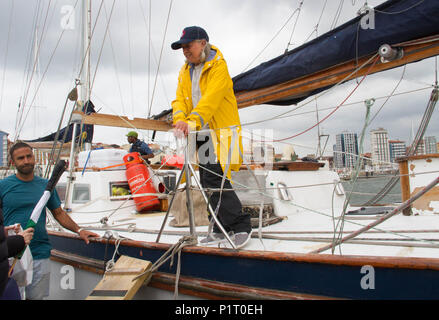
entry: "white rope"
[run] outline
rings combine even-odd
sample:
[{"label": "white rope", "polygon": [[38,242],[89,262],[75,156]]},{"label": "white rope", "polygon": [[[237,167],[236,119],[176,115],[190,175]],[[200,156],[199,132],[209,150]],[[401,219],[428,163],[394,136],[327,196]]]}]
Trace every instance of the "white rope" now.
[{"label": "white rope", "polygon": [[119,246],[121,242],[123,239],[120,237],[118,237],[117,233],[109,231],[107,231],[104,236],[105,239],[106,237],[109,241],[110,238],[114,238],[116,239],[115,244],[115,249],[112,258],[108,261],[107,262],[105,268],[106,272],[107,272],[111,271],[114,267],[116,254],[120,255],[118,251]]},{"label": "white rope", "polygon": [[149,272],[149,276],[145,281],[146,284],[151,278],[153,273],[155,272],[164,264],[171,258],[170,266],[172,267],[174,260],[175,254],[178,254],[178,257],[176,273],[176,277],[174,293],[174,299],[176,299],[178,295],[178,289],[179,279],[181,271],[181,252],[183,248],[187,246],[196,245],[197,242],[195,237],[188,235],[190,236],[184,236],[179,239],[178,242],[173,245],[158,259],[156,261],[150,268],[136,276],[133,280],[134,281]]}]

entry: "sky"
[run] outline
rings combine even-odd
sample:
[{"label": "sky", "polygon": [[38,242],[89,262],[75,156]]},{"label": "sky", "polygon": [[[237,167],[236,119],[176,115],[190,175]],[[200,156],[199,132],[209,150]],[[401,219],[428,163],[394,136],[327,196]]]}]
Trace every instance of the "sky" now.
[{"label": "sky", "polygon": [[[209,34],[210,42],[222,50],[232,77],[267,60],[271,59],[306,42],[353,18],[366,1],[355,0],[344,1],[332,0],[238,0],[115,0],[93,0],[92,7],[94,32],[91,50],[91,78],[94,79],[91,99],[99,113],[125,115],[132,117],[146,117],[170,108],[175,95],[178,72],[185,60],[181,50],[172,50],[169,45],[179,39],[184,26],[201,25]],[[35,139],[56,131],[69,92],[73,88],[81,66],[80,39],[80,11],[79,0],[1,0],[0,5],[0,130],[9,133],[9,139]],[[395,89],[395,95],[388,100],[368,128],[363,151],[370,152],[370,130],[381,127],[388,130],[389,138],[410,142],[412,131],[416,133],[435,81],[436,58],[430,58],[420,62],[369,76],[341,108],[319,126],[296,138],[275,144],[276,153],[291,143],[300,157],[317,153],[318,133],[329,136],[327,143],[322,137],[321,144],[325,155],[331,155],[336,134],[346,131],[360,134],[364,124],[365,112],[364,99],[376,98],[371,110],[373,116]],[[279,139],[304,131],[323,118],[344,100],[357,84],[354,80],[324,94],[316,100],[308,99],[300,103],[302,107],[291,113],[289,117],[248,125],[281,114],[296,107],[263,105],[240,109],[240,119],[248,137],[250,131]],[[94,142],[125,145],[127,128],[95,127]],[[439,114],[435,110],[426,135],[439,137]],[[37,24],[39,59],[34,59],[33,40]],[[148,142],[152,132],[140,130],[140,137]],[[156,139],[168,144],[171,136],[159,134]],[[65,114],[70,114],[73,104],[68,101]],[[17,109],[20,101],[24,111],[20,117]],[[369,0],[368,4],[373,7],[382,2]],[[72,18],[67,24],[66,17],[70,14]],[[67,115],[61,125],[66,126]]]}]

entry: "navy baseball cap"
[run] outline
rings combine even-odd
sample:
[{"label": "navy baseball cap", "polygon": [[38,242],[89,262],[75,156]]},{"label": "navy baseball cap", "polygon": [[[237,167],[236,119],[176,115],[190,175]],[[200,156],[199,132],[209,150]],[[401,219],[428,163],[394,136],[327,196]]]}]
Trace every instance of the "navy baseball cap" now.
[{"label": "navy baseball cap", "polygon": [[179,49],[183,46],[181,45],[184,44],[189,43],[195,40],[198,40],[205,39],[209,42],[209,38],[206,32],[203,28],[196,26],[189,26],[191,27],[186,27],[183,31],[181,36],[179,40],[171,44],[171,48],[175,50]]}]

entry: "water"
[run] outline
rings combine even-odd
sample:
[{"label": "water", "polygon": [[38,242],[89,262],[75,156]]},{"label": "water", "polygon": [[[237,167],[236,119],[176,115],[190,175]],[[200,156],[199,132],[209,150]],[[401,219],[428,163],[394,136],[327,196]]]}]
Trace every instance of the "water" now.
[{"label": "water", "polygon": [[[383,177],[359,178],[354,186],[350,181],[343,181],[342,183],[347,196],[352,189],[354,187],[350,200],[350,205],[362,205],[370,199],[386,185],[392,177],[387,176]],[[401,195],[400,184],[399,180],[389,193],[382,199],[378,201],[378,204],[389,204],[402,201]]]}]

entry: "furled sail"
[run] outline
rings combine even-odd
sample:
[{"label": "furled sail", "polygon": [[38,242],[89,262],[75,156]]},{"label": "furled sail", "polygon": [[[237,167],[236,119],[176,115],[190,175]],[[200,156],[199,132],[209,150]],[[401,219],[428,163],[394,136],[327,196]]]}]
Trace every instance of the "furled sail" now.
[{"label": "furled sail", "polygon": [[[77,134],[75,138],[77,142],[80,135],[84,136],[83,142],[92,142],[94,130],[94,126],[91,124],[82,124],[82,130],[77,130]],[[64,135],[66,135],[65,142],[69,142],[72,140],[73,130],[73,125],[72,123],[67,126],[61,129],[58,136],[58,141],[62,141],[64,139]],[[37,139],[31,140],[27,140],[27,142],[36,142],[53,141],[55,140],[56,132],[55,132],[45,136]],[[95,107],[91,101],[87,101],[84,106],[83,112],[88,115],[96,113]]]},{"label": "furled sail", "polygon": [[[377,53],[380,47],[385,44],[393,46],[408,45],[407,51],[402,54],[398,63],[378,62],[371,73],[382,71],[439,54],[439,0],[390,0],[359,16],[305,44],[258,66],[233,78],[235,94],[240,108],[256,104],[290,105],[298,103],[308,97],[331,87],[341,79],[351,80],[343,78],[357,68],[362,62],[361,58],[369,57]],[[424,41],[413,42],[420,39]]]}]

